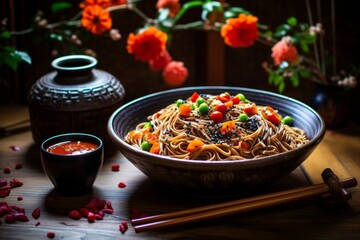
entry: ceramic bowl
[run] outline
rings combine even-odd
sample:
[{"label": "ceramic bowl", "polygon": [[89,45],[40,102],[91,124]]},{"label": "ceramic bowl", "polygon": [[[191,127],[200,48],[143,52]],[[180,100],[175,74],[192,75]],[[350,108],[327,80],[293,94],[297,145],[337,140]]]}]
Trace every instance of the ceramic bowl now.
[{"label": "ceramic bowl", "polygon": [[[49,138],[42,143],[40,149],[42,165],[45,172],[53,184],[55,188],[61,195],[74,196],[82,195],[91,192],[94,183],[98,173],[102,166],[104,155],[104,150],[103,143],[101,139],[93,135],[82,133],[68,133],[64,134],[58,135]],[[51,146],[58,145],[56,144],[74,141],[88,142],[94,144],[98,147],[91,151],[83,153],[72,155],[59,154],[50,152],[47,149]]]},{"label": "ceramic bowl", "polygon": [[[302,163],[313,151],[323,138],[325,131],[324,123],[320,116],[311,108],[303,103],[289,97],[269,92],[252,89],[233,87],[189,87],[169,90],[148,95],[132,101],[117,109],[111,116],[108,122],[108,132],[111,138],[125,157],[139,169],[150,178],[185,192],[215,195],[240,192],[244,192],[254,187],[270,183],[281,178],[290,173]],[[302,147],[288,152],[262,158],[234,161],[218,161],[184,160],[152,154],[135,148],[128,144],[124,140],[125,135],[139,123],[145,121],[147,116],[174,102],[180,98],[185,99],[192,95],[194,91],[216,95],[226,91],[232,94],[243,93],[249,99],[253,101],[258,105],[269,105],[278,110],[281,115],[291,115],[295,122],[295,126],[304,129],[310,141]]]}]

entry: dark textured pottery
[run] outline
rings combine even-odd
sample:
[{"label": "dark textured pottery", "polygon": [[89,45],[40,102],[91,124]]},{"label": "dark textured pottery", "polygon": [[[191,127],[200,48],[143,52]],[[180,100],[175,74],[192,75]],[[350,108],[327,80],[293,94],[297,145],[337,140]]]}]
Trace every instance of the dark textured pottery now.
[{"label": "dark textured pottery", "polygon": [[32,87],[28,97],[31,126],[34,141],[39,144],[47,138],[56,135],[69,132],[85,132],[98,136],[104,141],[105,145],[110,142],[106,129],[107,121],[113,111],[121,105],[125,94],[125,91],[121,83],[112,75],[102,70],[94,69],[97,63],[96,59],[92,57],[84,55],[70,55],[55,59],[52,63],[52,66],[56,71],[47,74],[40,78]]},{"label": "dark textured pottery", "polygon": [[[46,140],[42,143],[40,148],[42,165],[46,174],[53,184],[55,188],[61,195],[70,196],[79,196],[91,192],[94,183],[98,173],[102,167],[104,155],[103,145],[102,140],[95,136],[82,133],[68,133],[54,136]],[[58,143],[64,142],[67,141],[85,141],[97,144],[98,148],[93,151],[87,153],[75,155],[63,155],[51,153],[45,150],[51,146]]]},{"label": "dark textured pottery", "polygon": [[[312,108],[296,100],[278,94],[252,89],[232,87],[191,87],[165,91],[142,97],[126,104],[115,111],[110,118],[108,124],[108,131],[111,138],[125,157],[150,178],[165,184],[189,193],[212,195],[225,194],[231,194],[245,192],[251,188],[270,183],[290,173],[304,161],[313,151],[323,138],[326,130],[322,119]],[[232,94],[243,93],[249,99],[260,105],[269,105],[279,110],[280,114],[293,116],[296,126],[305,130],[310,142],[300,148],[289,152],[262,158],[237,161],[219,161],[183,160],[162,156],[155,155],[135,148],[124,142],[124,136],[140,122],[145,121],[147,116],[174,102],[179,98],[187,99],[194,91],[216,95],[226,91]]]}]

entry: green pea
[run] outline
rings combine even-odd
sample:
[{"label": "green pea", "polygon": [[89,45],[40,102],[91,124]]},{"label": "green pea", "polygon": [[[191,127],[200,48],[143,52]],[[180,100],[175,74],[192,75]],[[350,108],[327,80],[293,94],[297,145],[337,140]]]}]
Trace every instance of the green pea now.
[{"label": "green pea", "polygon": [[191,110],[195,110],[196,109],[196,105],[195,104],[191,104]]},{"label": "green pea", "polygon": [[244,113],[239,115],[239,120],[242,122],[244,122],[248,120],[248,118],[247,114]]},{"label": "green pea", "polygon": [[203,103],[206,101],[202,98],[200,96],[198,99],[197,97],[196,104],[197,108],[198,107]]},{"label": "green pea", "polygon": [[292,118],[293,117],[287,116],[285,116],[281,121],[282,123],[286,125],[291,126],[293,125],[294,121]]},{"label": "green pea", "polygon": [[141,149],[145,151],[149,151],[151,148],[151,144],[149,142],[145,141],[144,140],[141,144]]},{"label": "green pea", "polygon": [[246,98],[244,94],[239,93],[239,94],[236,95],[236,97],[238,97],[241,101],[245,102],[246,100]]},{"label": "green pea", "polygon": [[201,103],[199,107],[199,110],[200,114],[204,115],[205,114],[208,112],[208,107],[209,109],[208,104],[204,103]]},{"label": "green pea", "polygon": [[178,107],[184,103],[185,102],[181,99],[178,99],[176,102],[176,106]]},{"label": "green pea", "polygon": [[152,128],[153,126],[151,122],[146,123],[143,127],[144,129],[147,128]]}]

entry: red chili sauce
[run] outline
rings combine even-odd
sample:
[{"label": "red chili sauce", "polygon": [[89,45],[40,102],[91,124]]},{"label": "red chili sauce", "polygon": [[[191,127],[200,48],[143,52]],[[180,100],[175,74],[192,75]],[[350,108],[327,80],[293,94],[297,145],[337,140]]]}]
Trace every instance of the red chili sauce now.
[{"label": "red chili sauce", "polygon": [[51,153],[65,155],[75,155],[82,154],[93,151],[94,150],[98,148],[98,145],[90,142],[78,141],[65,141],[67,142],[63,142],[55,144],[47,148],[46,151],[50,152]]}]

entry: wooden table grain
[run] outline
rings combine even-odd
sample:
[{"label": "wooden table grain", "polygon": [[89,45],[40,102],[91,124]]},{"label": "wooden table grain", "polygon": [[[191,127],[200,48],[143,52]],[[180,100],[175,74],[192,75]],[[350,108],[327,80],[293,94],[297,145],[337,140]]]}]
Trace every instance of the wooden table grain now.
[{"label": "wooden table grain", "polygon": [[[162,186],[149,179],[129,162],[120,152],[114,151],[106,155],[104,165],[95,182],[93,192],[79,197],[65,197],[58,195],[42,169],[38,145],[33,142],[30,129],[22,128],[22,131],[16,131],[7,136],[0,138],[0,179],[10,180],[14,178],[24,182],[23,186],[12,189],[10,195],[4,198],[0,198],[0,202],[5,202],[9,205],[14,205],[24,208],[29,218],[29,222],[6,223],[4,217],[0,218],[2,222],[0,226],[0,239],[47,239],[47,232],[55,232],[55,239],[120,239],[360,239],[360,190],[359,186],[350,190],[354,196],[348,203],[339,205],[329,205],[326,197],[314,197],[301,201],[221,218],[213,219],[162,230],[136,233],[130,223],[129,218],[133,211],[151,215],[186,209],[240,198],[245,196],[236,196],[223,198],[211,198],[184,194]],[[330,167],[341,177],[355,176],[360,181],[360,126],[351,123],[346,129],[327,131],[326,136],[314,153],[307,159],[303,165],[284,178],[263,189],[256,189],[246,196],[304,186],[321,181],[320,175],[323,168]],[[67,217],[70,211],[84,206],[94,197],[112,202],[115,213],[111,215],[107,214],[104,219],[89,223],[86,219],[74,220]],[[36,208],[41,208],[41,214],[38,220],[32,219],[31,212]],[[124,234],[119,231],[119,226],[122,221],[127,221],[129,228]],[[115,163],[120,164],[120,171],[114,173],[110,166]],[[13,116],[23,116],[9,111],[6,115],[7,120]],[[8,174],[3,172],[4,167],[9,167],[12,171]],[[117,187],[119,182],[125,182],[126,188]],[[20,169],[14,169],[18,163],[24,166]],[[5,120],[5,115],[1,115],[2,120]],[[23,200],[18,200],[19,195]],[[36,226],[37,221],[41,224]]]}]

